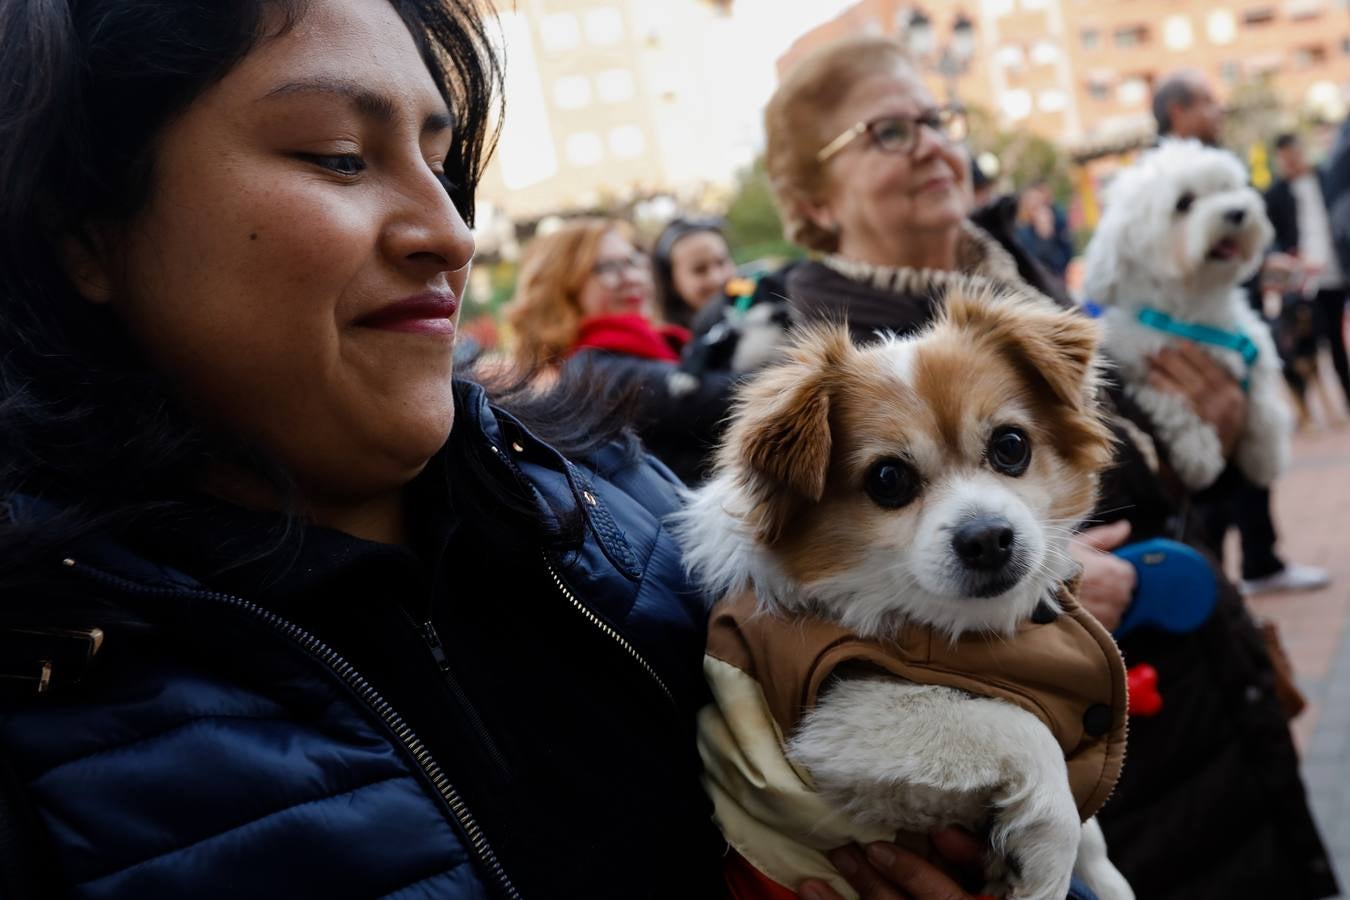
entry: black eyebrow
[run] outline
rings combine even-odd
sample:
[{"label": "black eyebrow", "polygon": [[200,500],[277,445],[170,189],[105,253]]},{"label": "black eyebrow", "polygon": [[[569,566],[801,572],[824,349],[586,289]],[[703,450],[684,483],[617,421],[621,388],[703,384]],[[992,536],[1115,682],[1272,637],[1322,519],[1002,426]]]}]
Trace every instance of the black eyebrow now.
[{"label": "black eyebrow", "polygon": [[[372,90],[355,81],[332,77],[318,77],[310,79],[289,82],[272,89],[260,99],[269,99],[276,97],[308,92],[334,94],[347,98],[359,113],[383,123],[391,123],[396,117],[396,104],[387,96]],[[454,121],[448,112],[436,112],[428,115],[422,123],[421,133],[425,135],[450,130]]]}]

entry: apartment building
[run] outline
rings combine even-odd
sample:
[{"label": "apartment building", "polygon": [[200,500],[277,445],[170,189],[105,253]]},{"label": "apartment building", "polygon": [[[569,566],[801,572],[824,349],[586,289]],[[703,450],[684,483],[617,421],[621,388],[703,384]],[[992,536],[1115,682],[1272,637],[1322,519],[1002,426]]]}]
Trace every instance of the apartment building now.
[{"label": "apartment building", "polygon": [[726,26],[730,2],[706,0],[517,0],[513,10],[500,18],[506,53],[507,111],[497,152],[486,174],[478,196],[488,214],[521,222],[551,213],[599,207],[638,196],[677,189],[688,192],[706,185],[729,185],[736,170],[752,158],[753,123],[728,121],[729,111],[707,99],[724,95],[734,87],[734,53]]},{"label": "apartment building", "polygon": [[[922,0],[923,16],[940,28],[964,14],[974,19],[978,51],[971,69],[953,80],[936,74],[931,57],[926,62],[926,77],[939,97],[945,84],[953,84],[963,101],[988,107],[1005,127],[1027,129],[1067,145],[1087,146],[1151,128],[1149,101],[1154,83],[1168,72],[1181,67],[1196,68],[1208,75],[1223,98],[1237,85],[1255,79],[1266,79],[1288,107],[1310,107],[1329,117],[1343,116],[1350,93],[1350,0],[967,0]],[[810,49],[846,33],[870,32],[900,34],[915,5],[894,0],[862,0],[839,17],[803,36],[779,61],[780,74]]]}]

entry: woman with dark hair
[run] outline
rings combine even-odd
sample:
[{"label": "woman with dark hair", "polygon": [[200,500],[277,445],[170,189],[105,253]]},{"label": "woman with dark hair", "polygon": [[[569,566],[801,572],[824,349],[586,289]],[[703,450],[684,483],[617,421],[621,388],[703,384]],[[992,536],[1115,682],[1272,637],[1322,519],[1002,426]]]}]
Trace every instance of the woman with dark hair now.
[{"label": "woman with dark hair", "polygon": [[452,375],[455,324],[473,249],[472,198],[488,146],[500,74],[474,0],[20,0],[0,6],[0,786],[0,894],[7,898],[716,896],[721,849],[700,784],[692,715],[700,702],[704,612],[659,521],[674,503],[674,479],[568,392],[503,408]]},{"label": "woman with dark hair", "polygon": [[592,217],[573,220],[551,233],[536,238],[523,254],[516,292],[506,314],[515,334],[514,360],[519,371],[549,370],[587,379],[605,402],[627,408],[629,421],[649,449],[687,483],[699,480],[722,422],[735,376],[726,371],[700,371],[696,376],[681,366],[681,354],[690,336],[684,327],[660,323],[654,318],[652,273],[649,259],[636,248],[630,227],[620,220]]},{"label": "woman with dark hair", "polygon": [[696,315],[710,303],[723,295],[727,284],[737,273],[721,222],[715,219],[678,217],[666,225],[653,246],[652,259],[657,295],[666,322],[691,329]]}]

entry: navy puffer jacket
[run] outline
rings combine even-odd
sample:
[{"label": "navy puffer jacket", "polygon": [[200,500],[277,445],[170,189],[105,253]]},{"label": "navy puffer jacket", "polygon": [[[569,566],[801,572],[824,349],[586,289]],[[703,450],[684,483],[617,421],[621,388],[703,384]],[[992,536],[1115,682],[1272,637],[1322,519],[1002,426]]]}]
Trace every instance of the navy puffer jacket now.
[{"label": "navy puffer jacket", "polygon": [[[469,682],[500,772],[457,749],[478,739],[470,730],[451,732],[442,758],[348,661],[312,634],[251,599],[211,591],[188,576],[108,539],[93,539],[29,563],[24,590],[0,590],[0,685],[0,897],[155,898],[459,898],[573,895],[568,879],[593,871],[590,896],[704,896],[717,889],[720,845],[698,782],[692,714],[702,700],[703,599],[685,583],[677,548],[660,523],[675,501],[675,479],[659,464],[615,447],[577,468],[473,390],[455,425],[500,460],[498,475],[527,489],[542,523],[581,511],[585,538],[567,548],[540,546],[538,589],[513,603],[476,604],[473,621],[448,627],[475,637],[509,629],[518,659],[467,654],[475,667],[501,665]],[[576,710],[521,709],[506,685],[539,658],[556,667],[557,643],[584,655],[586,697]],[[548,770],[587,772],[586,803],[555,801],[524,775],[529,753],[547,757]],[[576,874],[534,862],[540,842],[523,821],[534,818],[548,827],[556,859],[578,858]],[[547,737],[578,715],[596,723],[587,742],[551,743]],[[101,627],[105,641],[86,672],[82,629]],[[542,635],[492,617],[516,614],[529,603]],[[11,516],[49,514],[38,501],[14,498]],[[49,691],[38,696],[31,677],[52,661]],[[565,690],[569,672],[550,670]]]}]

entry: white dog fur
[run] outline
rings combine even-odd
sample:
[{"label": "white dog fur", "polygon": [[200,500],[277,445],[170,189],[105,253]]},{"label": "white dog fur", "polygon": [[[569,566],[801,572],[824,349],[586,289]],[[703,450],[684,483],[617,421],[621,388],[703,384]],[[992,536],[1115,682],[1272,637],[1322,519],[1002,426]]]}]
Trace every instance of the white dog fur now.
[{"label": "white dog fur", "polygon": [[[901,510],[846,513],[858,546],[845,570],[820,578],[790,574],[781,549],[757,531],[755,509],[761,498],[733,422],[714,478],[692,494],[672,522],[692,573],[716,596],[753,586],[763,608],[820,615],[865,636],[883,635],[899,621],[921,622],[954,637],[970,630],[1009,634],[1043,602],[1055,606],[1054,589],[1076,569],[1067,551],[1072,525],[1088,513],[1094,495],[1095,470],[1109,455],[1106,433],[1091,432],[1100,444],[1091,463],[1070,464],[1045,441],[1038,445],[1039,463],[1020,478],[1001,477],[980,463],[979,446],[998,422],[1034,422],[1024,394],[1003,403],[988,421],[968,421],[968,452],[956,458],[920,427],[901,435],[876,430],[875,418],[864,413],[862,433],[841,434],[834,423],[834,455],[846,481],[871,458],[900,445],[924,476],[923,500]],[[994,818],[988,889],[1018,900],[1062,900],[1075,871],[1104,900],[1128,900],[1134,893],[1108,859],[1097,822],[1082,823],[1070,790],[1062,751],[1042,721],[1012,703],[886,677],[833,678],[788,741],[787,758],[807,771],[824,796],[862,825],[921,832],[954,824],[980,830]],[[996,315],[1016,310],[998,325],[976,320],[971,331],[986,334],[1006,324],[1043,337],[1044,370],[1062,370],[1059,395],[1080,419],[1096,421],[1090,412],[1097,383],[1092,353],[1097,331],[1088,321],[1032,300],[984,297]],[[918,348],[934,334],[890,340],[863,350],[838,345],[835,359],[813,360],[800,343],[794,360],[774,367],[785,385],[807,386],[814,366],[826,368],[837,393],[851,392],[857,409],[884,409],[896,399],[866,383],[866,372],[911,394]],[[1015,527],[1027,575],[996,597],[963,596],[951,559],[953,524],[977,514],[1001,515]],[[737,418],[786,416],[793,399],[775,390],[743,397]],[[974,393],[1017,377],[995,372],[991,346],[969,345],[965,367],[982,362],[988,382],[961,387]],[[841,517],[822,484],[821,516]],[[965,338],[946,324],[939,339],[961,344]],[[830,410],[849,420],[849,406],[836,395]],[[851,372],[865,373],[849,386]]]},{"label": "white dog fur", "polygon": [[[1246,170],[1232,154],[1189,140],[1168,140],[1117,175],[1108,190],[1102,218],[1085,254],[1085,287],[1088,298],[1105,309],[1104,352],[1117,363],[1125,390],[1151,419],[1173,469],[1188,488],[1199,491],[1214,483],[1227,464],[1216,432],[1179,396],[1148,385],[1148,356],[1181,339],[1140,324],[1136,315],[1147,306],[1179,320],[1247,335],[1260,351],[1250,372],[1238,352],[1199,343],[1238,379],[1249,379],[1248,416],[1234,456],[1235,464],[1256,484],[1268,486],[1288,464],[1291,415],[1281,385],[1281,364],[1267,327],[1251,309],[1239,285],[1258,271],[1272,234],[1261,196],[1247,185]],[[1220,259],[1214,253],[1222,243],[1227,251]]]}]

